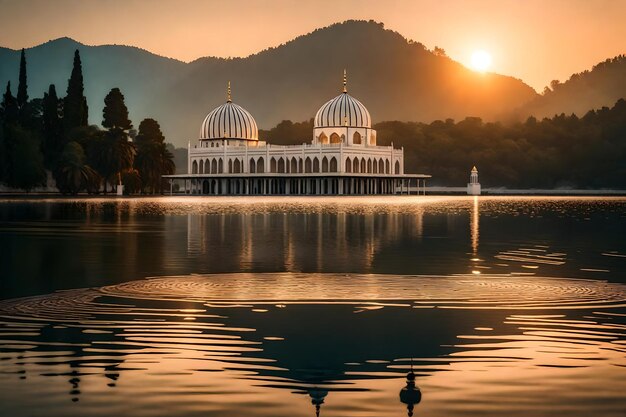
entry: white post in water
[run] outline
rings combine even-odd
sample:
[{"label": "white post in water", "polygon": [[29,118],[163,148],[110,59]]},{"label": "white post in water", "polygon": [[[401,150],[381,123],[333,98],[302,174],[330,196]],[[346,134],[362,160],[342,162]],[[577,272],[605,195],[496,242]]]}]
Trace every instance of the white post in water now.
[{"label": "white post in water", "polygon": [[478,171],[476,167],[474,166],[471,171],[470,177],[470,181],[467,185],[467,194],[470,195],[480,195],[481,193],[481,186],[478,180]]}]

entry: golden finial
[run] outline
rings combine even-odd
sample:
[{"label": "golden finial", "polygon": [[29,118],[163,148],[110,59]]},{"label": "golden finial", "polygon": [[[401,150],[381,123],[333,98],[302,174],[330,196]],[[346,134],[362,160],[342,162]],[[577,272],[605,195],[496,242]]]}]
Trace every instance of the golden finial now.
[{"label": "golden finial", "polygon": [[343,76],[343,92],[346,93],[347,91],[347,73],[346,69],[344,69]]},{"label": "golden finial", "polygon": [[232,102],[231,95],[231,86],[230,81],[228,81],[227,94],[227,102]]}]

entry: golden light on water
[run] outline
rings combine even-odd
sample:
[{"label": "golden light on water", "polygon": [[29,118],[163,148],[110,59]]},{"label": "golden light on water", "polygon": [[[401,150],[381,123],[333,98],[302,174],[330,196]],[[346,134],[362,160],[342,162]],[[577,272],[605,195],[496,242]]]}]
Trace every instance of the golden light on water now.
[{"label": "golden light on water", "polygon": [[470,234],[472,247],[472,254],[474,255],[474,259],[478,260],[476,256],[478,252],[479,238],[479,219],[480,215],[479,208],[478,197],[474,195],[473,204],[471,210]]}]

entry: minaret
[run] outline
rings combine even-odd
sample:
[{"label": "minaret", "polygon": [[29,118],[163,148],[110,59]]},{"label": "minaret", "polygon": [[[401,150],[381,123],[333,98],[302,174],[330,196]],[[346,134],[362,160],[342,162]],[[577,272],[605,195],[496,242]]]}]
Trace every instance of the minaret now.
[{"label": "minaret", "polygon": [[470,195],[474,195],[476,196],[481,194],[481,186],[478,180],[478,171],[476,167],[477,166],[474,166],[471,171],[470,177],[470,181],[467,185],[467,194]]}]

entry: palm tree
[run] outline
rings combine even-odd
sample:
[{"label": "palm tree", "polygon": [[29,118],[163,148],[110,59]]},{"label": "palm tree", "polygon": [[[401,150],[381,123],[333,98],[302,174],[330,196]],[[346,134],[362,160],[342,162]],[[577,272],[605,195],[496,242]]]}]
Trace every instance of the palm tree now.
[{"label": "palm tree", "polygon": [[54,172],[54,176],[57,184],[57,188],[63,193],[76,194],[83,189],[93,190],[93,185],[99,183],[100,179],[98,173],[89,166],[85,164],[85,154],[81,145],[76,142],[69,142],[64,148]]}]

